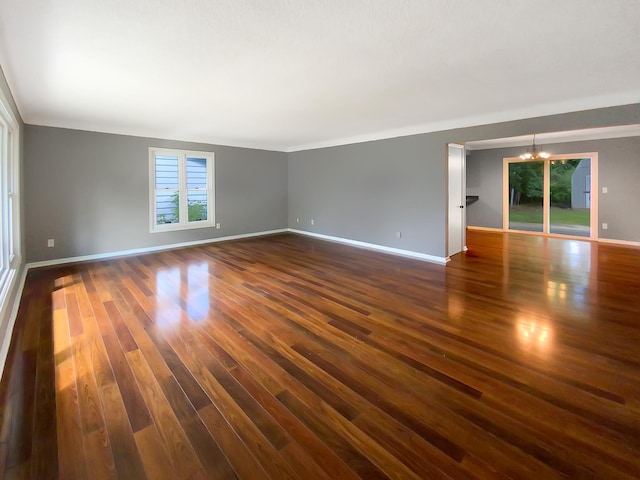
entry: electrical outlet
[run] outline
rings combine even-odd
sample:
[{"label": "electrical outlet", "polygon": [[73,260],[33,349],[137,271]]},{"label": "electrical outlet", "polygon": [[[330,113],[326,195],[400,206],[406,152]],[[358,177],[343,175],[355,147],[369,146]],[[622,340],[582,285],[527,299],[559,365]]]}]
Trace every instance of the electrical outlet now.
[{"label": "electrical outlet", "polygon": [[216,229],[220,229],[221,228],[221,224],[220,223],[216,223],[216,226],[215,224]]},{"label": "electrical outlet", "polygon": [[399,231],[397,231],[396,234],[396,238],[400,239],[402,237],[402,233]]},{"label": "electrical outlet", "polygon": [[314,219],[311,219],[310,223],[312,224],[310,225],[314,225],[315,223]]},{"label": "electrical outlet", "polygon": [[606,187],[602,187],[602,193],[604,194],[608,193],[608,188]]},{"label": "electrical outlet", "polygon": [[299,218],[296,218],[296,223],[299,223]]},{"label": "electrical outlet", "polygon": [[608,228],[608,224],[606,223],[602,223],[602,228],[603,230],[607,230]]},{"label": "electrical outlet", "polygon": [[48,239],[47,242],[47,247],[49,247],[50,248],[55,246],[55,240],[53,239]]}]

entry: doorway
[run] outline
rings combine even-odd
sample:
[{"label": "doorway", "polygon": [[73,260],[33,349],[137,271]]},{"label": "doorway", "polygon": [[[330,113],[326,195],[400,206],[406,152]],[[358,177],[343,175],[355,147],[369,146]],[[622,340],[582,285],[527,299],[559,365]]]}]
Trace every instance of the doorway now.
[{"label": "doorway", "polygon": [[564,155],[556,155],[544,160],[524,160],[520,158],[505,158],[503,172],[503,226],[504,230],[597,239],[597,153],[590,152]]}]

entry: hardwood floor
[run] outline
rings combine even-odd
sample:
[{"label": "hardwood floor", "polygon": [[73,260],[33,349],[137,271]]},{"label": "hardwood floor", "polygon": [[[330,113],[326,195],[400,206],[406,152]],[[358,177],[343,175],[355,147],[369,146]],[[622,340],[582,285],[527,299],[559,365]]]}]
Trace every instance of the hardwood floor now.
[{"label": "hardwood floor", "polygon": [[31,270],[28,276],[0,389],[0,470],[4,478],[241,479],[510,478],[640,478],[640,249],[576,241],[469,231],[469,252],[457,256],[445,267],[292,235],[282,235],[103,261]]}]

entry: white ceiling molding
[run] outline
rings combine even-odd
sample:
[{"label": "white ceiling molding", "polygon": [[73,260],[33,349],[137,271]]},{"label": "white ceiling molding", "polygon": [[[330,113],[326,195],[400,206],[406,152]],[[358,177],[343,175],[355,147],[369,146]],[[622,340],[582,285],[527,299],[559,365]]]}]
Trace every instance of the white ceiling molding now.
[{"label": "white ceiling molding", "polygon": [[[3,0],[0,4],[0,61],[23,120],[29,124],[285,151],[293,151],[596,108],[640,102],[640,62],[631,60],[640,57],[640,2],[624,0],[591,1],[573,0],[500,1],[380,0],[290,1],[218,0],[212,3],[199,0],[64,0],[44,3],[37,0]],[[524,22],[536,25],[535,36],[523,29]]]},{"label": "white ceiling molding", "polygon": [[[566,131],[542,133],[535,133],[536,144],[541,147],[545,144],[565,143],[570,142],[607,139],[640,136],[640,124],[628,125]],[[533,134],[521,136],[466,142],[465,147],[466,151],[493,149],[498,148],[528,146],[532,145]]]}]

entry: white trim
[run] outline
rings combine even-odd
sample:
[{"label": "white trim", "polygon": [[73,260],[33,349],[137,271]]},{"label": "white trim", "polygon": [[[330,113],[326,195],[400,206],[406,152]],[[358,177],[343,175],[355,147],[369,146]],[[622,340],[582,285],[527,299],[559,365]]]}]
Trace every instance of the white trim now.
[{"label": "white trim", "polygon": [[[17,286],[11,284],[11,286],[15,287],[14,299],[8,319],[6,327],[0,348],[0,371],[3,375],[5,365],[9,350],[16,321],[20,303],[21,302],[28,268],[23,264]],[[3,307],[2,312],[7,312]],[[7,298],[3,298],[3,304]],[[5,318],[4,314],[0,318]],[[10,288],[8,293],[12,292]]]},{"label": "white trim", "polygon": [[505,233],[505,230],[501,228],[490,227],[474,226],[467,226],[467,229],[480,231],[484,231],[500,233]]},{"label": "white trim", "polygon": [[353,246],[357,247],[410,258],[444,265],[447,263],[448,259],[444,257],[440,257],[422,253],[375,244],[354,240],[299,230],[289,228],[288,231],[292,233],[313,237],[319,239]]},{"label": "white trim", "polygon": [[[155,147],[149,147],[149,209],[150,233],[154,233],[216,227],[215,215],[215,153],[211,151],[201,151]],[[157,224],[156,197],[157,191],[156,187],[156,155],[178,157],[178,188],[167,190],[175,190],[179,197],[179,223]],[[187,158],[205,158],[206,166],[207,219],[203,221],[188,221],[188,196],[191,189],[187,188]]]},{"label": "white trim", "polygon": [[105,259],[160,251],[219,242],[271,235],[281,233],[286,233],[289,229],[277,229],[275,230],[265,231],[200,240],[149,247],[119,251],[88,255],[33,262],[31,262],[26,265],[28,269],[62,264]]},{"label": "white trim", "polygon": [[204,146],[245,148],[247,149],[286,153],[294,150],[287,150],[288,146],[272,143],[266,143],[262,141],[239,141],[233,138],[217,137],[209,135],[193,135],[169,131],[162,129],[142,127],[138,128],[124,128],[91,124],[84,121],[66,120],[44,118],[36,116],[25,122],[29,125],[44,127],[58,128],[93,133],[112,135],[120,135],[162,141],[171,141],[187,143],[198,143]]},{"label": "white trim", "polygon": [[604,238],[598,238],[597,241],[601,243],[616,245],[634,247],[640,247],[640,242],[636,241],[632,241],[620,240]]},{"label": "white trim", "polygon": [[626,92],[538,105],[532,107],[466,117],[450,120],[411,126],[403,128],[383,131],[355,136],[293,146],[283,149],[287,153],[352,144],[447,130],[493,124],[560,114],[571,113],[600,108],[637,104],[640,98],[640,90]]},{"label": "white trim", "polygon": [[[572,238],[586,238],[590,240],[597,240],[599,233],[598,227],[599,217],[598,211],[599,199],[598,191],[599,187],[598,178],[598,152],[586,152],[584,153],[576,153],[552,155],[547,158],[536,160],[523,159],[520,157],[507,157],[503,158],[503,183],[502,187],[503,195],[503,230],[509,232],[523,232],[519,230],[509,228],[510,205],[509,188],[509,164],[514,163],[543,162],[543,216],[542,231],[530,232],[536,234],[542,234],[548,236],[556,236]],[[590,237],[583,237],[551,233],[550,214],[551,199],[550,198],[550,174],[551,164],[555,161],[559,160],[578,159],[585,159],[590,158],[590,174],[591,184],[590,191],[591,195],[590,214]]]},{"label": "white trim", "polygon": [[572,113],[595,109],[636,104],[640,102],[640,90],[566,101],[488,114],[484,114],[445,121],[439,121],[415,125],[397,129],[391,129],[359,135],[294,145],[285,145],[262,140],[246,141],[202,134],[194,135],[184,135],[162,129],[143,127],[126,128],[100,125],[87,125],[86,122],[55,120],[35,116],[26,120],[30,125],[41,126],[136,137],[199,143],[209,145],[235,147],[288,153],[360,143],[462,128],[528,119],[552,115]]},{"label": "white trim", "polygon": [[9,102],[9,98],[6,96],[2,89],[0,89],[0,108],[2,109],[0,112],[4,112],[10,119],[18,130],[19,122],[17,117],[14,113],[11,107],[11,103]]}]

